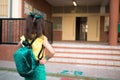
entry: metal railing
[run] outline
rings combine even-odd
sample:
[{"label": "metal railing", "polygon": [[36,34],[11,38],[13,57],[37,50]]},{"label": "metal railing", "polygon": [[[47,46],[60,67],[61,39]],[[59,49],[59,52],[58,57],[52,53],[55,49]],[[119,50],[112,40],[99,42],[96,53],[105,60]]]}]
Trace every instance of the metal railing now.
[{"label": "metal railing", "polygon": [[[25,18],[0,18],[0,44],[17,44],[20,40],[20,35],[21,37],[24,33],[25,31],[25,20],[26,22]],[[47,21],[45,21],[45,30],[46,36],[47,36],[50,43],[54,42],[53,41],[53,30],[52,26],[53,24],[51,22]]]}]

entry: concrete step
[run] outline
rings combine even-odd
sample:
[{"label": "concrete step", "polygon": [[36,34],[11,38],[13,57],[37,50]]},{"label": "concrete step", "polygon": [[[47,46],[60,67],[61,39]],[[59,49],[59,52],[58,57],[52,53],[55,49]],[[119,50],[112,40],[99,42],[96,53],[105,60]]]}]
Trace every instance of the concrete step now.
[{"label": "concrete step", "polygon": [[50,61],[50,62],[55,63],[73,64],[81,65],[96,66],[112,67],[115,67],[120,68],[120,46],[112,46],[101,44],[90,44],[78,43],[74,43],[66,42],[68,43],[63,42],[65,43],[61,42],[57,42],[59,43],[54,43],[53,46],[55,50],[56,54],[55,55]]}]

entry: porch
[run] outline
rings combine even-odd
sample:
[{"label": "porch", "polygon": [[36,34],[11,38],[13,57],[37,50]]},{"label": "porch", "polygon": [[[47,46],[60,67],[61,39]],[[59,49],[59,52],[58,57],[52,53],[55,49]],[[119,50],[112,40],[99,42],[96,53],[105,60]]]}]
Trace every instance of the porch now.
[{"label": "porch", "polygon": [[[120,79],[119,75],[120,69],[120,46],[111,46],[106,43],[98,42],[91,42],[67,41],[60,41],[62,42],[57,41],[53,41],[52,47],[53,46],[54,48],[56,53],[54,57],[50,59],[46,65],[46,69],[48,77],[48,80],[82,80],[89,80],[90,78],[93,80],[118,80]],[[4,67],[5,69],[10,68],[11,71],[11,68],[15,70],[15,67],[12,56],[13,56],[13,54],[16,49],[16,45],[1,44],[0,47],[0,67]]]}]

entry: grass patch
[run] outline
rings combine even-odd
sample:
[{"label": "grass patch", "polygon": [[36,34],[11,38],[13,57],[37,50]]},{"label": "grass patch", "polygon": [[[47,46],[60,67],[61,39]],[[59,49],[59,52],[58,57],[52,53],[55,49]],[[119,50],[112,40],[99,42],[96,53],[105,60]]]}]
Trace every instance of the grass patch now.
[{"label": "grass patch", "polygon": [[0,67],[0,70],[13,72],[17,72],[17,70],[13,68],[12,68]]}]

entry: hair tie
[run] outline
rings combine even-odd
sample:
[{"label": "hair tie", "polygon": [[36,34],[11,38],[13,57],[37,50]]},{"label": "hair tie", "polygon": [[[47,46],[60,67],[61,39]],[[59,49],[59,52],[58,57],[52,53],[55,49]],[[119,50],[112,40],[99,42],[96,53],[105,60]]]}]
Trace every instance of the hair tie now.
[{"label": "hair tie", "polygon": [[43,16],[39,14],[30,12],[29,16],[30,15],[33,19],[33,23],[36,19],[40,19],[44,17]]}]

